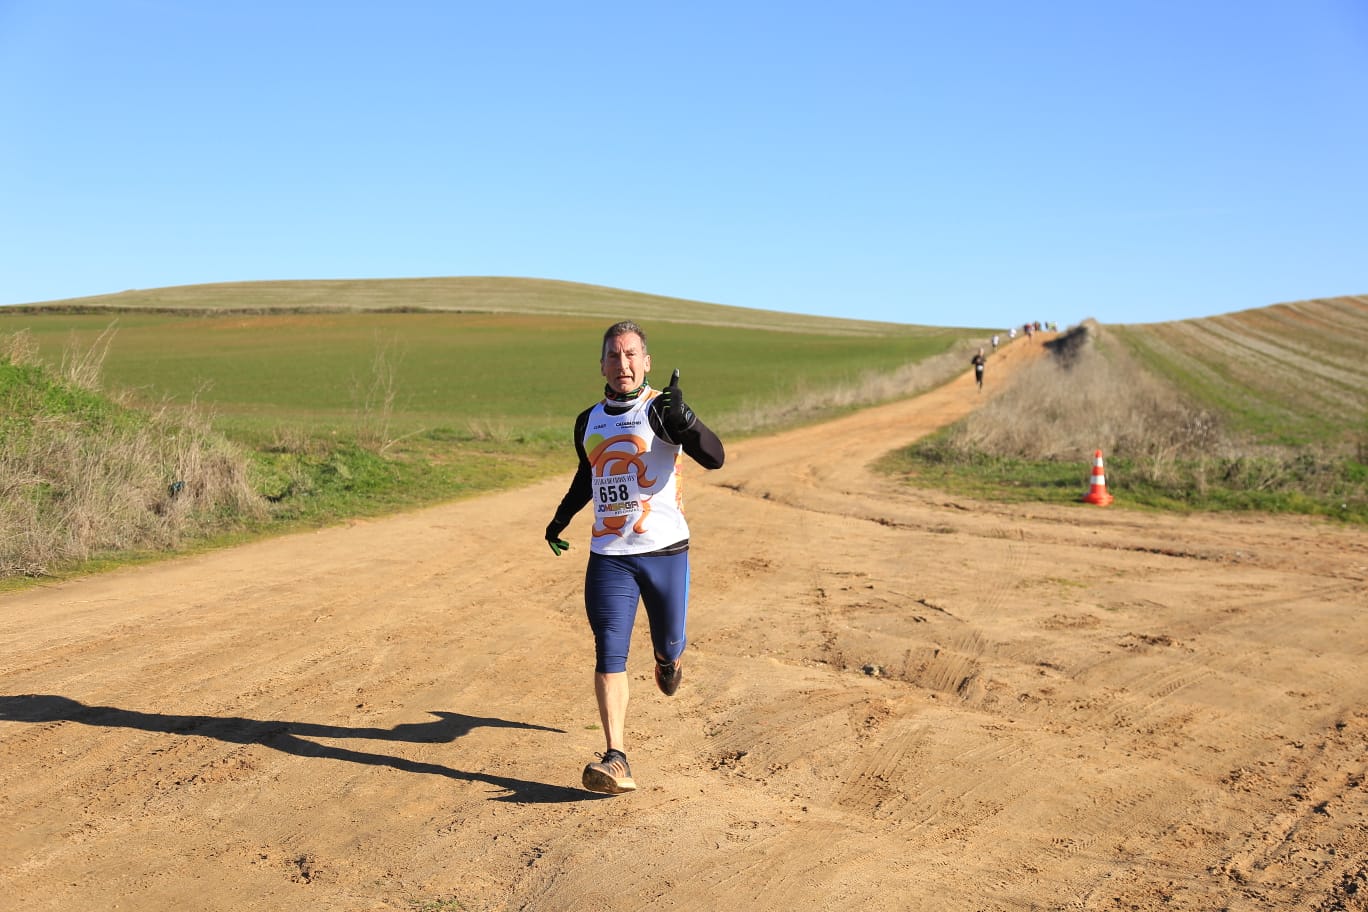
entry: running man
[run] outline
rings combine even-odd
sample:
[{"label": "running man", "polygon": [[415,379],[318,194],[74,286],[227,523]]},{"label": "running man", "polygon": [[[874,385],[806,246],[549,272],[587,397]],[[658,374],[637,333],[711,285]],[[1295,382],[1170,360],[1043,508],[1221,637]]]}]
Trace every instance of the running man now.
[{"label": "running man", "polygon": [[984,372],[986,364],[984,350],[981,346],[975,355],[971,360],[974,369],[977,386],[981,392],[983,382]]},{"label": "running man", "polygon": [[654,652],[656,685],[666,696],[673,696],[681,683],[689,580],[689,529],[684,516],[680,483],[681,451],[708,470],[722,467],[725,457],[723,445],[686,404],[679,387],[677,370],[664,390],[653,389],[646,378],[651,366],[645,330],[626,320],[610,326],[603,336],[600,369],[606,383],[603,399],[577,416],[573,438],[579,467],[544,536],[556,557],[571,546],[560,537],[578,511],[593,501],[594,517],[584,591],[586,611],[595,642],[595,693],[607,749],[583,769],[582,784],[591,791],[617,795],[636,789],[625,751],[625,724],[629,693],[626,665],[638,600],[645,605]]}]

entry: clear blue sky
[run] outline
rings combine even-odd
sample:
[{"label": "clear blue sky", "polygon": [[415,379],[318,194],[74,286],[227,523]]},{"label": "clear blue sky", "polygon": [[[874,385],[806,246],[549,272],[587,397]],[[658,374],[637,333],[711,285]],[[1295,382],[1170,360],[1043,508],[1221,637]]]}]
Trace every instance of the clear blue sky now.
[{"label": "clear blue sky", "polygon": [[1368,4],[1363,0],[1068,0],[1064,2],[747,2],[522,2],[83,0],[0,0],[0,305],[206,281],[495,275],[562,279],[747,307],[935,325],[1005,326],[1028,320],[1139,322],[1196,317],[1312,297],[1368,293]]}]

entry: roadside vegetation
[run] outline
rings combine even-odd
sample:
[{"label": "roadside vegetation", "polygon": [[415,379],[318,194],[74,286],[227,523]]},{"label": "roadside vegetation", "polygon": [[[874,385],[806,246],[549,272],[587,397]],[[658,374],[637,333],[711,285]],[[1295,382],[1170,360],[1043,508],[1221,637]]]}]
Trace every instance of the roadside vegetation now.
[{"label": "roadside vegetation", "polygon": [[[1108,490],[1123,504],[1187,510],[1252,510],[1322,515],[1359,523],[1368,522],[1368,408],[1364,356],[1368,349],[1368,301],[1362,298],[1306,302],[1204,320],[1109,328],[1088,322],[1049,344],[1053,355],[1024,368],[1010,388],[964,420],[883,460],[882,467],[915,483],[994,499],[1075,502],[1088,490],[1093,451],[1103,450]],[[1280,322],[1298,325],[1299,332],[1269,330]]]},{"label": "roadside vegetation", "polygon": [[[0,519],[0,580],[76,573],[101,560],[119,561],[433,504],[572,471],[571,421],[599,392],[597,349],[604,326],[632,310],[629,299],[609,316],[378,310],[148,311],[65,306],[0,310],[0,460],[6,496]],[[678,365],[689,401],[722,433],[737,437],[831,416],[857,407],[930,389],[954,375],[981,331],[899,326],[870,333],[866,324],[750,313],[745,327],[678,322],[649,328],[657,379]]]},{"label": "roadside vegetation", "polygon": [[176,548],[187,540],[205,538],[264,516],[263,501],[250,486],[245,453],[211,430],[194,409],[133,408],[98,391],[99,362],[107,349],[100,346],[80,352],[71,351],[58,370],[39,362],[30,336],[22,333],[0,338],[0,553],[0,577],[35,577],[98,557]]}]

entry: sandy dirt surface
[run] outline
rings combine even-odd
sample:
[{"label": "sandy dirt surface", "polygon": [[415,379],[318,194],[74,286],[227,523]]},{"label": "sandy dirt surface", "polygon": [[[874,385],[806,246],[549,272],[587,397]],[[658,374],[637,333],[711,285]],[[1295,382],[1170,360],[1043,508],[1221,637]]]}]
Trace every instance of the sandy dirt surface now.
[{"label": "sandy dirt surface", "polygon": [[[970,374],[936,392],[816,427],[733,445],[725,469],[687,475],[694,573],[685,684],[673,699],[654,690],[643,616],[634,642],[629,754],[640,791],[612,799],[582,791],[578,774],[603,744],[591,691],[592,647],[580,596],[588,523],[575,520],[570,554],[555,559],[540,538],[567,477],[496,496],[0,596],[0,909],[31,910],[795,910],[1368,910],[1368,534],[1300,518],[1158,516],[1114,507],[993,505],[894,485],[865,469],[871,459],[967,412],[1036,351],[1021,341],[990,361],[987,392],[976,393]],[[1087,489],[1090,453],[1081,455],[1080,495]]]}]

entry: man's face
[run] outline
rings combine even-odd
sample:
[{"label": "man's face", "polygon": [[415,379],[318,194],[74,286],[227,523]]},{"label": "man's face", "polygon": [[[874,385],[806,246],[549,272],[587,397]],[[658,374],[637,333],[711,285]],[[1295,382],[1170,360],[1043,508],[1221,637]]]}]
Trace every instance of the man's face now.
[{"label": "man's face", "polygon": [[601,362],[601,372],[610,388],[617,393],[628,393],[642,385],[651,366],[651,360],[639,335],[635,333],[626,333],[611,338],[606,345]]}]

